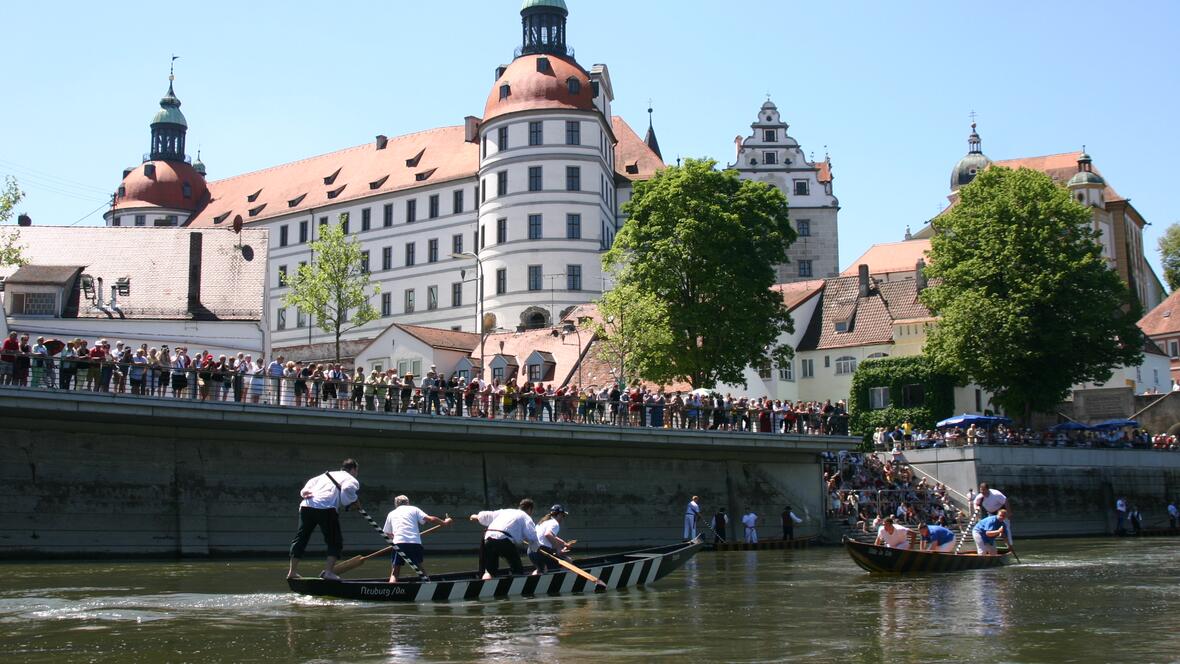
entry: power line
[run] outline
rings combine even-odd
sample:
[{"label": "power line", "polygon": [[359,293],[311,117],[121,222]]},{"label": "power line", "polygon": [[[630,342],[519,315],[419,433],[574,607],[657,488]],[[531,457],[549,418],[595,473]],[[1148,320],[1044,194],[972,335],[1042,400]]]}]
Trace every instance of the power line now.
[{"label": "power line", "polygon": [[2,159],[0,159],[0,165],[4,166],[12,170],[23,177],[31,179],[38,179],[52,183],[56,183],[60,186],[64,185],[75,188],[82,189],[88,189],[105,194],[109,193],[105,187],[101,187],[67,179],[60,176],[35,169],[13,162]]},{"label": "power line", "polygon": [[73,226],[77,224],[91,216],[97,212],[101,210],[110,206],[110,202],[104,202],[98,207],[93,210],[77,220],[67,226]]}]

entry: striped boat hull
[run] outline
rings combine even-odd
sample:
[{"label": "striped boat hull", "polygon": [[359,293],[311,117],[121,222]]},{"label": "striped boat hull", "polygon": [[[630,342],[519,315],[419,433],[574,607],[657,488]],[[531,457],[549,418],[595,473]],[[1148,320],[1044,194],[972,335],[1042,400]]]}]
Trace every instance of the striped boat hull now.
[{"label": "striped boat hull", "polygon": [[952,554],[911,550],[895,549],[859,541],[846,537],[843,541],[847,552],[856,564],[867,571],[874,573],[897,574],[947,572],[997,567],[1006,564],[1012,556],[1007,550],[996,556],[979,556],[972,551],[968,553]]},{"label": "striped boat hull", "polygon": [[818,536],[808,536],[810,537],[796,538],[787,540],[781,539],[773,539],[752,543],[734,541],[717,543],[712,544],[712,550],[717,552],[785,549],[799,549],[806,548],[818,540]]},{"label": "striped boat hull", "polygon": [[287,580],[292,592],[306,595],[361,600],[426,603],[432,602],[471,601],[517,597],[554,596],[598,593],[654,583],[679,568],[701,549],[702,544],[689,542],[574,561],[581,568],[602,581],[606,588],[600,587],[573,573],[564,570],[532,576],[532,567],[527,567],[525,576],[500,576],[484,582],[475,572],[431,576],[428,582],[412,580],[389,583],[384,579],[350,580],[332,581],[315,578]]}]

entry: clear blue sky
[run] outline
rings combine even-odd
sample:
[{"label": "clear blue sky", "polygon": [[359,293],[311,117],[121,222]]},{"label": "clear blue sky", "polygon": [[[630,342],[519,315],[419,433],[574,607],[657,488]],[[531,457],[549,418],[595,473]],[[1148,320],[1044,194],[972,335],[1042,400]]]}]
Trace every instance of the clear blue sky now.
[{"label": "clear blue sky", "polygon": [[[656,127],[666,160],[696,155],[732,160],[734,135],[745,134],[767,92],[773,96],[796,138],[819,158],[829,145],[841,210],[841,264],[847,267],[870,243],[900,240],[908,223],[916,230],[945,203],[950,169],[966,150],[970,110],[976,110],[985,153],[995,160],[1078,150],[1084,142],[1108,181],[1151,221],[1145,245],[1157,266],[1156,239],[1180,214],[1177,201],[1180,2],[825,2],[570,0],[569,40],[583,66],[609,64],[616,94],[615,111],[643,133],[648,99],[654,100]],[[176,90],[190,124],[189,153],[200,147],[212,180],[367,142],[376,134],[396,135],[461,122],[465,115],[481,115],[496,65],[509,61],[519,41],[519,0],[339,2],[75,2],[19,2],[6,7],[0,55],[7,66],[0,115],[0,174],[16,175],[29,196],[19,207],[40,224],[69,225],[95,209],[148,148],[148,123],[165,88],[169,55],[178,53]],[[79,223],[101,223],[99,212]]]}]

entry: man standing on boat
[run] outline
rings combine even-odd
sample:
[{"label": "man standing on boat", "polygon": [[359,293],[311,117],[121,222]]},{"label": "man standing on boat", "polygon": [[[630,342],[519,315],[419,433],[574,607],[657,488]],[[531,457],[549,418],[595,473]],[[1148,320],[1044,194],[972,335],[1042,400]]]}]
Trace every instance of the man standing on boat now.
[{"label": "man standing on boat", "polygon": [[996,514],[982,519],[974,526],[972,533],[976,546],[978,555],[997,555],[998,551],[995,544],[996,539],[1002,537],[1009,538],[1007,523],[1008,513],[1006,509],[1002,509]]},{"label": "man standing on boat", "polygon": [[340,470],[326,472],[309,479],[301,491],[302,500],[299,510],[299,529],[291,545],[288,578],[299,578],[297,568],[313,532],[318,526],[324,539],[327,550],[325,569],[319,574],[323,579],[340,580],[334,569],[343,547],[343,541],[338,511],[351,509],[358,501],[359,482],[356,478],[359,464],[350,458],[343,461]]},{"label": "man standing on boat", "polygon": [[485,527],[481,549],[480,571],[484,580],[488,580],[499,571],[499,562],[502,557],[508,564],[512,575],[520,575],[524,573],[519,553],[518,546],[526,545],[531,549],[539,548],[540,544],[537,539],[536,526],[531,516],[534,506],[533,499],[525,498],[519,502],[519,510],[510,508],[492,511],[484,511],[470,515],[469,519]]},{"label": "man standing on boat", "polygon": [[726,513],[726,508],[721,507],[712,519],[712,528],[714,535],[714,544],[725,543],[727,539],[728,527],[728,516]]},{"label": "man standing on boat", "polygon": [[744,539],[745,543],[752,544],[758,544],[758,539],[756,527],[758,516],[753,510],[749,510],[742,518],[742,522],[744,526],[744,531],[745,535]]},{"label": "man standing on boat", "polygon": [[804,521],[794,513],[790,505],[787,505],[781,515],[781,522],[784,540],[790,540],[794,539],[794,526]]},{"label": "man standing on boat", "polygon": [[700,517],[701,509],[698,503],[699,497],[694,495],[686,507],[686,512],[684,518],[684,540],[687,541],[695,540],[697,536],[697,522]]},{"label": "man standing on boat", "polygon": [[400,495],[395,498],[395,509],[389,512],[382,530],[390,541],[402,551],[400,555],[396,549],[392,553],[392,565],[389,583],[396,583],[401,567],[406,561],[403,556],[411,563],[421,569],[423,568],[424,550],[421,539],[420,526],[426,523],[449,525],[453,520],[449,517],[442,519],[427,514],[419,508],[411,505],[408,496]]},{"label": "man standing on boat", "polygon": [[893,516],[885,518],[882,524],[879,528],[875,544],[884,546],[888,548],[901,549],[908,549],[911,532],[908,528],[894,524]]},{"label": "man standing on boat", "polygon": [[979,486],[979,492],[974,499],[975,510],[981,514],[985,512],[990,516],[996,515],[999,511],[1007,506],[1007,501],[1006,497],[1003,493],[989,488],[988,483],[981,483]]},{"label": "man standing on boat", "polygon": [[936,525],[930,525],[923,523],[918,527],[919,537],[919,550],[946,553],[954,553],[956,537],[952,531],[944,527]]}]

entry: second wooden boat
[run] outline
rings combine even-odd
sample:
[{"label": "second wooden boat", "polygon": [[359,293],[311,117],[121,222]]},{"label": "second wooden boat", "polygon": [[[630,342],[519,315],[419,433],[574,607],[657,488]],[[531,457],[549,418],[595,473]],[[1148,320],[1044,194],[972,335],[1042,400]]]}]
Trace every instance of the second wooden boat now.
[{"label": "second wooden boat", "polygon": [[963,552],[957,554],[892,548],[856,540],[846,536],[843,541],[846,550],[855,563],[867,571],[875,573],[897,574],[958,571],[996,567],[1006,564],[1012,556],[1008,551],[1004,550],[998,555],[977,555],[975,551]]}]

